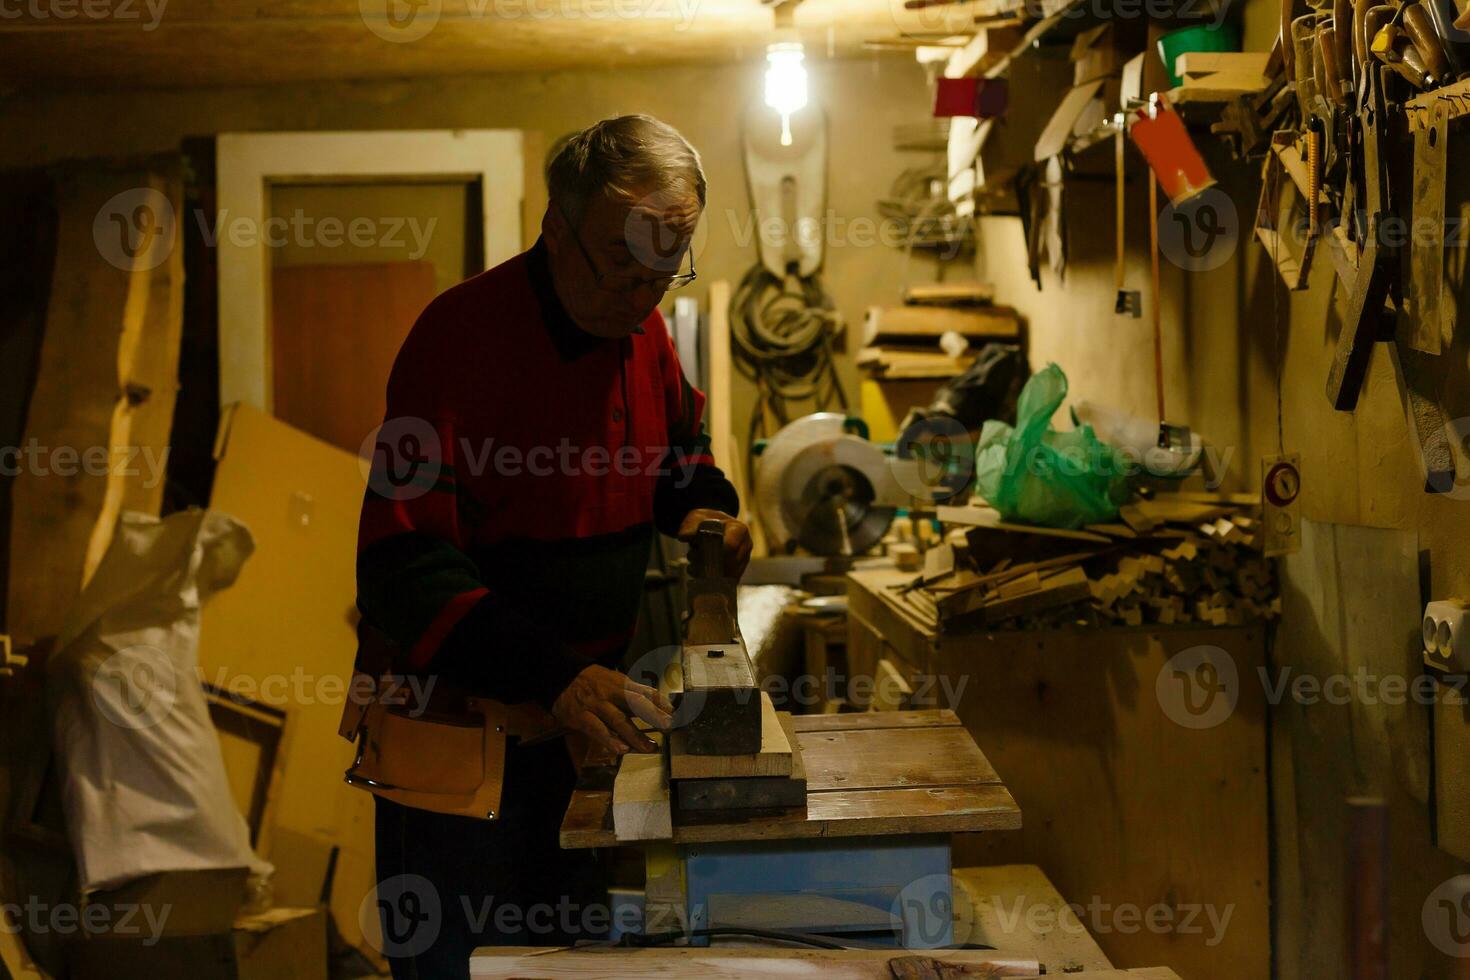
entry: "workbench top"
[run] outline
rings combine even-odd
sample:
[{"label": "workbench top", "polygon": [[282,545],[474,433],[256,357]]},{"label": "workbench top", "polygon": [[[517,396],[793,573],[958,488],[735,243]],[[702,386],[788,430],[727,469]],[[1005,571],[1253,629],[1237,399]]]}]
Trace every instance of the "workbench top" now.
[{"label": "workbench top", "polygon": [[[927,962],[945,964],[945,971],[933,970],[934,977],[956,975],[969,964],[976,978],[995,975],[981,966],[998,958],[992,950],[821,950],[794,948],[699,948],[673,947],[638,949],[612,948],[573,950],[550,947],[482,947],[470,959],[470,976],[476,980],[506,977],[534,977],[549,980],[582,980],[586,978],[678,978],[696,976],[709,980],[749,980],[767,977],[782,980],[892,980],[891,959],[916,956]],[[1107,969],[1066,975],[1071,980],[1181,980],[1177,974],[1165,967],[1124,970]]]},{"label": "workbench top", "polygon": [[[951,710],[915,711],[793,716],[793,722],[808,778],[807,808],[778,814],[738,816],[717,812],[697,817],[676,811],[673,843],[694,843],[919,834],[1018,829],[1022,824],[1019,807],[975,742]],[[562,848],[618,846],[612,823],[612,768],[588,769],[572,797],[559,835]]]}]

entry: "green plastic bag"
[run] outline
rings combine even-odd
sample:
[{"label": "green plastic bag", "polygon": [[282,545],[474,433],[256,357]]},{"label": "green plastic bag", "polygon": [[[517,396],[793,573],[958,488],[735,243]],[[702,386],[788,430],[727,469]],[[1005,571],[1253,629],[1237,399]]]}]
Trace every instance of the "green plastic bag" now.
[{"label": "green plastic bag", "polygon": [[1067,432],[1055,432],[1049,423],[1067,395],[1067,378],[1055,363],[1029,378],[1019,397],[1016,428],[996,420],[987,421],[982,429],[976,462],[978,493],[1007,520],[1068,529],[1112,520],[1127,497],[1126,463],[1112,447],[1098,439],[1089,424]]}]

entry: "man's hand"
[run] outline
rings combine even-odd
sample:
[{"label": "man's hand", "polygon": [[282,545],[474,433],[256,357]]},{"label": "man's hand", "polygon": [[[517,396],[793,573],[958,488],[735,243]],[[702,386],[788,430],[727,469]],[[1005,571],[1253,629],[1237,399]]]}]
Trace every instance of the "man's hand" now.
[{"label": "man's hand", "polygon": [[724,536],[723,551],[725,574],[732,579],[740,579],[749,561],[753,547],[748,525],[720,511],[711,509],[695,509],[688,513],[681,524],[678,535],[680,540],[688,542],[694,539],[702,522],[714,519],[722,523]]},{"label": "man's hand", "polygon": [[656,744],[636,728],[631,719],[640,718],[656,729],[667,730],[671,727],[673,706],[653,688],[636,683],[622,673],[593,664],[582,670],[558,697],[552,707],[552,715],[565,727],[583,733],[618,756],[631,751],[649,753],[655,751]]}]

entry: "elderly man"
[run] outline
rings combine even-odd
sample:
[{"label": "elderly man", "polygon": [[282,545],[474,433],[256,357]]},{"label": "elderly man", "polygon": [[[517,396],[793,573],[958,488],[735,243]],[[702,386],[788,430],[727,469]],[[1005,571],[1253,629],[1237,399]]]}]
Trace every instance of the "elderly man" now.
[{"label": "elderly man", "polygon": [[[377,459],[375,471],[407,465],[418,482],[370,485],[361,518],[358,566],[359,605],[364,623],[390,638],[406,668],[454,688],[508,703],[540,702],[562,726],[620,753],[655,748],[632,719],[667,728],[672,710],[660,695],[617,671],[633,634],[654,530],[688,538],[705,519],[724,521],[727,571],[738,576],[751,550],[734,489],[711,459],[700,421],[704,398],[686,381],[657,305],[667,291],[694,280],[691,238],[704,204],[706,184],[697,152],[672,128],[648,116],[625,116],[600,122],[564,141],[546,167],[549,201],[535,247],[437,297],[421,316],[397,356],[388,387],[387,428],[411,433],[412,459]],[[377,799],[377,853],[380,906],[386,892],[415,892],[399,922],[397,905],[385,904],[384,943],[396,976],[466,976],[469,953],[477,944],[564,943],[608,927],[600,878],[592,853],[560,851],[556,836],[576,775],[562,739],[522,745],[510,740],[500,814],[495,821],[445,815]]]}]

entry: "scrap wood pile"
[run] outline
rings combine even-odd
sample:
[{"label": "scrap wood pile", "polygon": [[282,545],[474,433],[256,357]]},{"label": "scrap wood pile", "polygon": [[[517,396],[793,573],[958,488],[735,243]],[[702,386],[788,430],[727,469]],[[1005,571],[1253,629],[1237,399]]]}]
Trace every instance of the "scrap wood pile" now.
[{"label": "scrap wood pile", "polygon": [[1272,563],[1261,554],[1261,524],[1258,499],[1249,495],[1179,494],[1126,504],[1117,523],[1094,525],[1077,531],[1007,524],[990,507],[939,507],[939,519],[954,530],[920,559],[896,549],[900,568],[913,561],[918,576],[893,587],[894,594],[923,620],[945,629],[1094,627],[1110,625],[1179,624],[1236,625],[1278,617],[1281,607]]},{"label": "scrap wood pile", "polygon": [[[991,287],[976,283],[936,283],[909,287],[905,292],[903,306],[868,308],[864,324],[863,347],[857,354],[857,364],[871,377],[887,379],[949,378],[962,373],[974,363],[979,349],[989,340],[1015,341],[1020,336],[1021,322],[1014,308],[993,304]],[[940,339],[950,333],[964,339],[965,346],[945,348]]]}]

